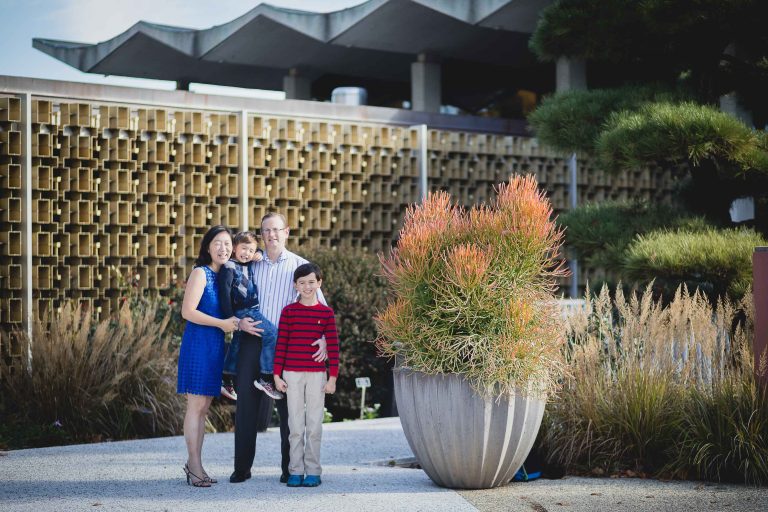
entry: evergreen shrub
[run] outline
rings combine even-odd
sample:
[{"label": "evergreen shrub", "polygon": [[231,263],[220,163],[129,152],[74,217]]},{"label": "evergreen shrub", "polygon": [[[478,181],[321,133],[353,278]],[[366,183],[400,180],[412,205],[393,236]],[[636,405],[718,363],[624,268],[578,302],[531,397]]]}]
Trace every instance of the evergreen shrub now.
[{"label": "evergreen shrub", "polygon": [[709,228],[698,232],[688,232],[681,230],[661,230],[638,236],[627,248],[623,267],[629,278],[642,282],[655,280],[668,297],[681,282],[693,289],[699,289],[712,298],[728,295],[733,298],[741,298],[749,290],[752,280],[752,256],[755,247],[768,245],[768,241],[751,229],[722,229]]},{"label": "evergreen shrub", "polygon": [[714,164],[722,177],[729,177],[753,170],[768,173],[768,138],[765,132],[755,131],[733,116],[709,106],[686,102],[680,103],[660,102],[641,105],[637,111],[623,111],[612,114],[596,142],[597,154],[604,168],[615,171],[643,167],[653,164],[672,166],[683,164],[687,166],[695,177],[696,169],[710,162]]},{"label": "evergreen shrub", "polygon": [[637,235],[664,228],[682,228],[694,232],[706,229],[708,225],[702,217],[693,217],[675,206],[639,201],[627,202],[607,201],[599,203],[587,203],[559,215],[557,220],[559,224],[565,228],[565,238],[567,246],[575,251],[578,258],[582,259],[588,266],[599,267],[621,274],[627,248]]},{"label": "evergreen shrub", "polygon": [[595,154],[595,144],[599,137],[607,120],[615,111],[632,111],[649,102],[682,100],[685,96],[683,92],[677,92],[657,86],[627,86],[610,89],[576,90],[564,92],[545,98],[535,111],[528,116],[528,120],[539,140],[544,144],[558,151]]}]

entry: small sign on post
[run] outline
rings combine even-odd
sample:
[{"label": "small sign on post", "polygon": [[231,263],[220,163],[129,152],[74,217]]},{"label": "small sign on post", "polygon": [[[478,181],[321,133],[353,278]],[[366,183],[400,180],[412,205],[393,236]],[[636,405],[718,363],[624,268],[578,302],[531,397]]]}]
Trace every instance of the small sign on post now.
[{"label": "small sign on post", "polygon": [[370,382],[370,378],[366,377],[359,377],[355,379],[356,387],[362,389],[360,419],[364,419],[365,401],[366,388],[370,387],[371,383]]}]

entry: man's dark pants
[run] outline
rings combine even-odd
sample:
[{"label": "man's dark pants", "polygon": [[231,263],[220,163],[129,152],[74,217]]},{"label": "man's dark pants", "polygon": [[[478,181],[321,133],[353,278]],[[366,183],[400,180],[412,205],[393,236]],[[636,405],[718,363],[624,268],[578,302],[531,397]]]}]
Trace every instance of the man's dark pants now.
[{"label": "man's dark pants", "polygon": [[[253,383],[260,375],[259,362],[262,344],[260,336],[244,335],[241,339],[237,365],[236,388],[238,396],[235,420],[235,453],[234,468],[236,472],[244,474],[251,470],[255,455],[257,432],[259,420],[259,412],[262,408],[262,400],[271,400],[261,391],[255,388]],[[288,413],[286,399],[275,401],[280,422],[281,454],[281,467],[283,475],[288,475],[289,451]]]}]

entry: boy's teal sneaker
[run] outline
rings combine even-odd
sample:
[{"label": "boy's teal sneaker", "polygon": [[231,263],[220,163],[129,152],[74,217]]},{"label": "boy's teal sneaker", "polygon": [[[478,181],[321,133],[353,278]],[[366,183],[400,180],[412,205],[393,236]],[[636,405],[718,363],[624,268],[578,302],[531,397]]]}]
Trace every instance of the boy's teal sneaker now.
[{"label": "boy's teal sneaker", "polygon": [[287,486],[290,487],[301,487],[302,485],[303,479],[302,475],[290,475],[287,481]]},{"label": "boy's teal sneaker", "polygon": [[302,486],[305,487],[316,487],[320,485],[321,484],[321,480],[320,476],[316,475],[307,475],[303,480]]}]

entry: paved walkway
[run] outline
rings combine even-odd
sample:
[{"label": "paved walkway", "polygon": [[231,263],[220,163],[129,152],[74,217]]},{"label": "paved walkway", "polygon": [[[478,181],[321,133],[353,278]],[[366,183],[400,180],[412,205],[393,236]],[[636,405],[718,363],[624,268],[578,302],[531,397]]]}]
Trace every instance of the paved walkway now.
[{"label": "paved walkway", "polygon": [[12,451],[0,457],[0,508],[3,512],[84,510],[229,512],[269,510],[278,512],[301,511],[472,511],[479,510],[542,511],[645,510],[651,512],[694,510],[698,512],[721,510],[768,511],[768,489],[683,482],[666,483],[654,481],[571,478],[512,484],[495,490],[456,492],[436,487],[421,470],[382,466],[374,463],[412,456],[397,418],[327,424],[324,429],[323,448],[324,475],[321,487],[292,489],[278,482],[279,434],[273,429],[259,436],[252,480],[242,484],[229,484],[227,479],[231,471],[233,434],[207,434],[203,455],[209,472],[222,482],[207,490],[186,486],[181,467],[185,458],[184,440],[180,437]]}]

